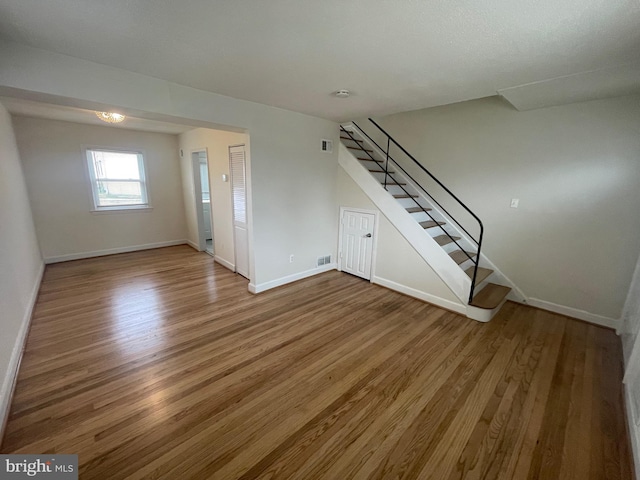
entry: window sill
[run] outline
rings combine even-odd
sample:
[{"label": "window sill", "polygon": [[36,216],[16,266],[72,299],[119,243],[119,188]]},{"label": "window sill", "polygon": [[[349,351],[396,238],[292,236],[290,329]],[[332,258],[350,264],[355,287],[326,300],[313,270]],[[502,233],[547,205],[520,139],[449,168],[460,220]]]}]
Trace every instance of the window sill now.
[{"label": "window sill", "polygon": [[152,211],[154,207],[148,206],[134,206],[130,207],[109,207],[89,210],[91,214],[107,214],[130,213],[148,213]]}]

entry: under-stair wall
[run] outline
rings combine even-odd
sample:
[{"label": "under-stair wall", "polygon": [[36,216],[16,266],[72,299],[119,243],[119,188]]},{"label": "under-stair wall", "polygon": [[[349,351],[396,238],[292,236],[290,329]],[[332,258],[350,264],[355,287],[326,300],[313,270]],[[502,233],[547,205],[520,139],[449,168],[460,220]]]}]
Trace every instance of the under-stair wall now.
[{"label": "under-stair wall", "polygon": [[[424,260],[383,214],[379,214],[378,219],[379,223],[373,262],[375,266],[371,281],[375,283],[441,307],[464,315],[466,311],[465,305],[459,300],[431,267]],[[338,204],[347,208],[358,208],[371,211],[380,211],[377,207],[342,167],[339,167],[337,178],[337,196]]]},{"label": "under-stair wall", "polygon": [[[381,141],[377,141],[357,124],[346,125],[342,127],[339,163],[355,182],[392,223],[425,262],[429,264],[460,302],[466,305],[466,316],[479,321],[488,321],[498,312],[510,293],[512,298],[522,301],[523,296],[508,279],[482,256],[478,255],[482,242],[483,232],[481,220],[448,189],[434,177],[391,137],[372,121],[374,126],[386,136],[386,147]],[[479,229],[476,233],[471,233],[468,220],[464,226],[435,196],[452,198],[465,211]],[[406,170],[406,164],[412,162],[428,175],[433,182],[428,190]],[[405,161],[400,160],[404,154]]]},{"label": "under-stair wall", "polygon": [[434,240],[424,234],[424,229],[405,212],[405,208],[391,196],[369,172],[363,168],[345,147],[341,143],[339,155],[339,162],[342,167],[362,190],[403,235],[424,261],[428,263],[454,294],[462,302],[467,297],[471,282],[444,250],[440,248]]}]

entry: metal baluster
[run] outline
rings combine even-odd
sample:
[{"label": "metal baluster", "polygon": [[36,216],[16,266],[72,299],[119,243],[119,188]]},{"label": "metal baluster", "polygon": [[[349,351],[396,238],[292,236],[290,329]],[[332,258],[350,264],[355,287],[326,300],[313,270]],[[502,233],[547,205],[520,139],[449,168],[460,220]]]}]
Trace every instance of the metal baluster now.
[{"label": "metal baluster", "polygon": [[390,139],[388,135],[387,138],[387,145],[386,154],[385,171],[385,175],[384,186],[385,190],[387,190],[387,186],[388,168],[389,159]]}]

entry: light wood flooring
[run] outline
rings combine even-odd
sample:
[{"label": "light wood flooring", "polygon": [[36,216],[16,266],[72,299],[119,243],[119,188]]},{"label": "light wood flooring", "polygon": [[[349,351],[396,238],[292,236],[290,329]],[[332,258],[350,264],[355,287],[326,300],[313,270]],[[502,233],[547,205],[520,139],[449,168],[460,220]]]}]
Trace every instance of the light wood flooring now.
[{"label": "light wood flooring", "polygon": [[170,479],[451,479],[632,479],[622,400],[620,343],[614,332],[551,313],[510,303],[489,323],[484,325],[339,272],[330,272],[257,295],[248,294],[246,280],[213,263],[211,256],[180,246],[47,266],[1,452],[79,454],[81,479],[165,478]]}]

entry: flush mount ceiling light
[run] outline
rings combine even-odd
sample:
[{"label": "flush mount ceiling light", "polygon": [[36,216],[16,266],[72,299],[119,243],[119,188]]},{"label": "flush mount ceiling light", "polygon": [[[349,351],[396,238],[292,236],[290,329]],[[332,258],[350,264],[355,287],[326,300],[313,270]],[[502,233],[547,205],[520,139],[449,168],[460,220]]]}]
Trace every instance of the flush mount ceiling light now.
[{"label": "flush mount ceiling light", "polygon": [[123,115],[118,113],[110,112],[95,112],[97,117],[101,120],[108,123],[119,123],[123,121],[126,117]]},{"label": "flush mount ceiling light", "polygon": [[350,96],[350,91],[345,89],[340,89],[332,94],[338,98],[346,98]]}]

